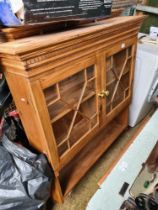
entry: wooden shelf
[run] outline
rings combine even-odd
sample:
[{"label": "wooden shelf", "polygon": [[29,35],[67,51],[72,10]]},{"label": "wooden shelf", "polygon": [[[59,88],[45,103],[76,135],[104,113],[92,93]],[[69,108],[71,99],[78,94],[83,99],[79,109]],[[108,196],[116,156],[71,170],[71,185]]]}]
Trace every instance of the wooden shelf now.
[{"label": "wooden shelf", "polygon": [[90,122],[87,121],[89,120],[83,119],[81,121],[76,124],[75,125],[73,128],[72,133],[71,133],[69,141],[70,141],[70,145],[71,147],[77,142],[85,135],[91,131],[90,128]]},{"label": "wooden shelf", "polygon": [[[84,102],[86,103],[81,103],[81,105],[78,111],[72,111],[70,112],[62,118],[54,123],[52,125],[54,132],[59,153],[60,156],[64,155],[64,153],[70,150],[72,146],[73,146],[77,143],[89,133],[98,125],[98,114],[96,108],[96,101],[95,97],[93,97],[87,101]],[[74,119],[73,121],[74,117],[75,115],[75,121]]]},{"label": "wooden shelf", "polygon": [[[117,80],[115,79],[112,80],[108,82],[107,82],[106,86],[108,86],[115,82]],[[130,73],[130,70],[126,71],[125,71],[122,76],[124,76],[128,73]]]},{"label": "wooden shelf", "polygon": [[[70,148],[68,146],[68,141],[71,148],[75,143],[76,143],[82,138],[86,135],[91,131],[89,126],[90,122],[88,122],[84,119],[83,118],[80,122],[75,125],[71,134],[69,138],[68,139],[67,141],[66,138],[66,133],[62,142],[60,139],[61,144],[57,145],[59,153],[59,156],[62,157],[66,152],[70,150]],[[65,149],[62,149],[63,148]]]},{"label": "wooden shelf", "polygon": [[[87,121],[84,119],[83,119],[81,120],[76,124],[74,126],[71,134],[69,138],[70,143],[73,142],[74,138],[72,137],[75,137],[75,139],[79,139],[78,140],[81,138],[79,137],[87,133],[88,131],[89,133],[90,127],[91,126],[89,126]],[[60,142],[59,145],[56,146],[60,147],[63,143],[67,142],[66,137],[68,135],[64,134],[66,135],[62,135],[61,139],[58,139],[58,142]]]},{"label": "wooden shelf", "polygon": [[54,104],[49,108],[48,108],[51,120],[51,123],[54,123],[55,122],[67,114],[71,111],[73,110],[69,107],[67,107],[69,106],[62,101],[60,99],[57,103],[56,101],[56,104]]},{"label": "wooden shelf", "polygon": [[[77,104],[78,103],[74,101],[76,100],[73,100],[74,98],[72,93],[71,98],[72,96],[70,103],[70,105],[66,104],[62,101],[55,102],[57,103],[51,106],[53,107],[49,107],[49,111],[51,119],[51,123],[53,123],[57,121],[58,120],[63,117],[71,111],[76,109],[75,108]],[[96,95],[96,93],[92,91],[89,91],[89,92],[83,99],[81,103],[83,103],[92,97]],[[71,108],[74,107],[73,109]]]},{"label": "wooden shelf", "polygon": [[67,195],[91,167],[99,158],[105,151],[116,139],[127,126],[127,124],[122,124],[118,123],[117,119],[113,121],[108,125],[108,126],[99,133],[99,135],[95,136],[87,146],[83,148],[77,156],[60,172],[60,178],[62,183],[62,187],[64,195]]}]

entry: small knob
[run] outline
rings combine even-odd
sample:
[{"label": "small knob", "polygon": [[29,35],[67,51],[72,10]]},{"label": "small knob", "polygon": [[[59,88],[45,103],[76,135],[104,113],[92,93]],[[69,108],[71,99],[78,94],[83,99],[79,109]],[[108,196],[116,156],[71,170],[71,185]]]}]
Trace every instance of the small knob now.
[{"label": "small knob", "polygon": [[106,95],[102,92],[98,94],[99,97],[104,98],[105,96]]},{"label": "small knob", "polygon": [[110,92],[107,90],[103,91],[103,92],[105,96],[109,96]]}]

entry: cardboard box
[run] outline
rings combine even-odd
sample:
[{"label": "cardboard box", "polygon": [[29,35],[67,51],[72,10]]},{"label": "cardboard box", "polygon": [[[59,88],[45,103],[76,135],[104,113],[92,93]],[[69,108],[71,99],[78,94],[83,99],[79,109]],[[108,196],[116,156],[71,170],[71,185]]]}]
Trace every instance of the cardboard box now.
[{"label": "cardboard box", "polygon": [[[111,12],[112,4],[112,0],[22,0],[13,0],[11,1],[10,1],[12,12],[25,24],[31,24],[44,22],[48,22],[54,20],[65,20],[69,19],[88,18],[94,18],[110,16]],[[4,1],[6,0],[2,0],[0,1]]]}]

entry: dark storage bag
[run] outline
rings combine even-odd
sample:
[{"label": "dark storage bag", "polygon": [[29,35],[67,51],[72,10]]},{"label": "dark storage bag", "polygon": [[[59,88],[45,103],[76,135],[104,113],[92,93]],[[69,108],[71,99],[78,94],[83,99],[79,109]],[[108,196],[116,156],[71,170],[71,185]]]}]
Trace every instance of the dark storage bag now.
[{"label": "dark storage bag", "polygon": [[1,93],[6,90],[8,91],[9,89],[5,78],[4,74],[0,72],[0,93]]},{"label": "dark storage bag", "polygon": [[34,154],[22,146],[15,144],[9,140],[4,136],[0,145],[0,210],[33,210],[44,209],[45,204],[47,200],[50,196],[51,186],[51,179],[52,175],[46,159],[44,155],[38,155]]},{"label": "dark storage bag", "polygon": [[12,99],[11,94],[9,89],[5,78],[3,74],[0,72],[0,117],[2,116],[5,109],[9,104],[10,103]]}]

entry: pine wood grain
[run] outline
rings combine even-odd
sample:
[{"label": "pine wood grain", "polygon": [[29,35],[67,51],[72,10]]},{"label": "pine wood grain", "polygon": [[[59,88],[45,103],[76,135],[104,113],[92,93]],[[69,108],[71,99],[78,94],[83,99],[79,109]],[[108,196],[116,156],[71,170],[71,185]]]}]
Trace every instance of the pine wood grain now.
[{"label": "pine wood grain", "polygon": [[[139,17],[120,17],[104,20],[99,22],[86,24],[78,28],[66,31],[49,34],[34,36],[17,40],[2,44],[0,50],[1,63],[8,83],[17,107],[19,111],[23,125],[31,145],[41,152],[46,154],[54,172],[54,182],[52,194],[53,199],[61,203],[65,195],[75,186],[88,170],[111,144],[127,125],[127,109],[131,100],[131,91],[133,80],[135,53],[137,41],[137,34],[141,24],[145,17],[140,15]],[[108,69],[107,58],[113,59],[113,67],[117,72],[116,83],[114,82],[115,91],[109,90],[112,97],[110,112],[107,112],[108,98],[105,94],[107,86],[107,73]],[[86,164],[81,172],[78,168],[71,167],[75,159]],[[128,75],[128,81],[121,82],[124,75]],[[95,158],[92,158],[89,148],[93,149],[92,153]],[[72,174],[66,172],[70,166]],[[130,49],[131,51],[130,56],[125,56]],[[120,84],[123,85],[123,89],[119,90]],[[123,91],[123,98],[119,98]],[[129,58],[130,60],[129,66],[127,64]],[[95,141],[94,136],[98,136]]]}]

